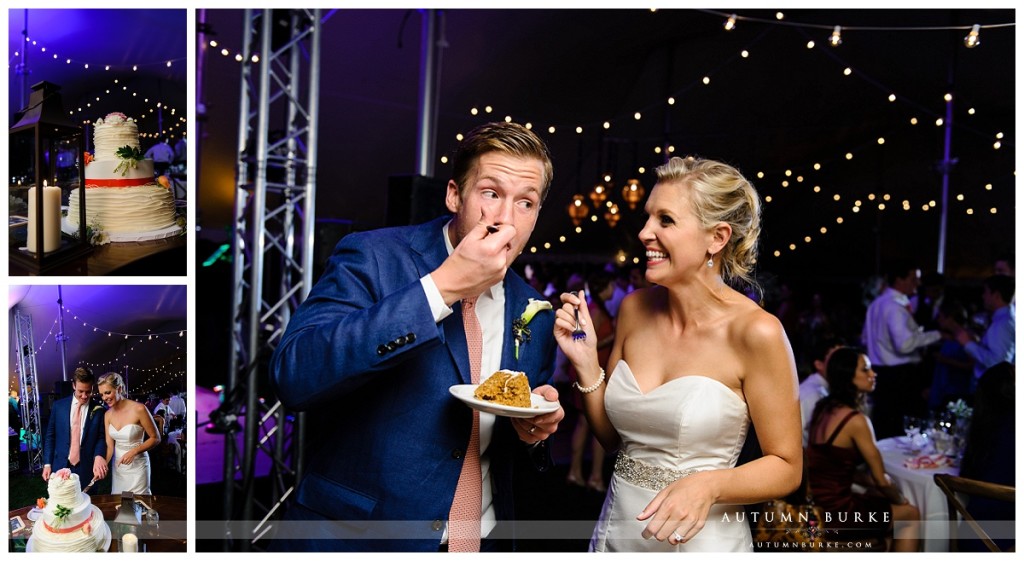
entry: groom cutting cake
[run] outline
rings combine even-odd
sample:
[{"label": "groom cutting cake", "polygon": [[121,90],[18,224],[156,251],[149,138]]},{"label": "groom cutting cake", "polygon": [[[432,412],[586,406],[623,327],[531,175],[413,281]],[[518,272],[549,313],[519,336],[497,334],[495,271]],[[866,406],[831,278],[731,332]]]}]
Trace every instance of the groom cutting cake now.
[{"label": "groom cutting cake", "polygon": [[54,402],[50,412],[43,448],[44,463],[42,478],[47,481],[51,473],[66,467],[70,468],[83,482],[106,477],[108,470],[106,459],[106,440],[103,431],[104,407],[91,401],[95,378],[88,367],[78,367],[73,374],[73,395]]}]

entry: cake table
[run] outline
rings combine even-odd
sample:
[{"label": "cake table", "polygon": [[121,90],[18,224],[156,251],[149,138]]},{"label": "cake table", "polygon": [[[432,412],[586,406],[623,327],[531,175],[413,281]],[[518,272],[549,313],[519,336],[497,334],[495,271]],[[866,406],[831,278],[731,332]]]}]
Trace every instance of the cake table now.
[{"label": "cake table", "polygon": [[[187,552],[187,501],[183,498],[179,497],[144,495],[136,495],[136,499],[140,500],[155,509],[160,517],[157,527],[143,523],[139,528],[140,550],[144,547],[149,552]],[[108,524],[116,518],[116,509],[121,503],[121,494],[115,495],[99,495],[91,497],[92,504],[100,508]],[[9,519],[19,515],[26,525],[25,530],[10,538],[9,550],[14,552],[16,540],[26,540],[31,533],[33,522],[27,517],[32,505],[9,512]],[[118,552],[118,541],[115,535],[108,552]]]}]

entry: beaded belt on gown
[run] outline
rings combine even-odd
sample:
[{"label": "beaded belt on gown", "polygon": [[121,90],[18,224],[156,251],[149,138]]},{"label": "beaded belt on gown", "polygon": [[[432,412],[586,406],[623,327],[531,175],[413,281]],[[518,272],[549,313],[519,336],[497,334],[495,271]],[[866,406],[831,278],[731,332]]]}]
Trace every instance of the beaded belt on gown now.
[{"label": "beaded belt on gown", "polygon": [[683,477],[699,472],[699,469],[676,470],[658,467],[630,457],[620,450],[615,461],[614,474],[628,483],[654,491],[659,491],[668,485]]}]

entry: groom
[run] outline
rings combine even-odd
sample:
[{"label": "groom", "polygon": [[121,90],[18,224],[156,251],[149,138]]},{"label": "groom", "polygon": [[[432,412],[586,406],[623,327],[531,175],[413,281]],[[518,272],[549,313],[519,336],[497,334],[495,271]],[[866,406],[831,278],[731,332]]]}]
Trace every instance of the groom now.
[{"label": "groom", "polygon": [[527,325],[534,337],[512,328],[532,298],[542,298],[509,268],[529,239],[551,182],[552,168],[546,145],[533,132],[518,124],[492,122],[470,131],[456,150],[445,203],[453,215],[419,225],[347,235],[336,247],[325,273],[292,318],[272,360],[272,374],[281,401],[290,409],[318,414],[318,422],[309,422],[312,443],[305,471],[273,547],[280,550],[325,551],[470,551],[511,549],[513,467],[517,457],[532,458],[538,470],[551,460],[542,442],[554,432],[564,410],[521,420],[475,412],[449,394],[449,386],[475,382],[502,368],[525,372],[535,393],[557,402],[557,391],[547,384],[554,370],[553,311],[538,312]]},{"label": "groom", "polygon": [[78,474],[84,488],[92,478],[103,479],[108,473],[106,458],[106,439],[104,433],[104,407],[91,401],[95,379],[91,370],[86,367],[78,367],[73,374],[73,395],[54,402],[50,412],[43,448],[44,465],[42,475],[45,482],[52,473],[66,467]]}]

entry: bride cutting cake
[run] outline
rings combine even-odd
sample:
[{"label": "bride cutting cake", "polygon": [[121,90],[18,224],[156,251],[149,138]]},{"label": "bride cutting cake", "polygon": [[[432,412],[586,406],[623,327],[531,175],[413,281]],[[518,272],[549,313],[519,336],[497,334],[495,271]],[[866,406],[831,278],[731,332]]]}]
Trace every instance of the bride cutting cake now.
[{"label": "bride cutting cake", "polygon": [[99,378],[98,387],[101,398],[109,408],[105,415],[105,430],[107,445],[107,458],[108,462],[113,458],[112,474],[112,494],[128,491],[138,494],[151,494],[150,485],[150,462],[148,451],[159,444],[161,438],[149,411],[143,404],[127,398],[123,379],[118,373],[108,373]]}]

